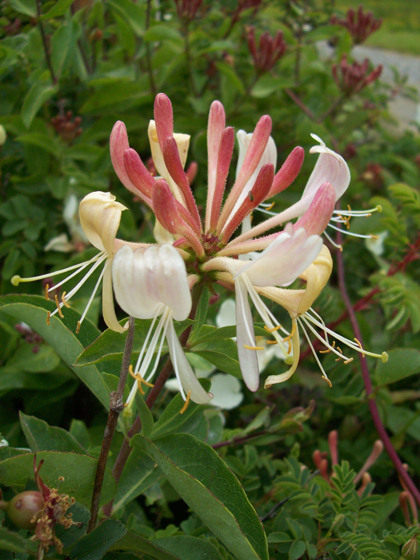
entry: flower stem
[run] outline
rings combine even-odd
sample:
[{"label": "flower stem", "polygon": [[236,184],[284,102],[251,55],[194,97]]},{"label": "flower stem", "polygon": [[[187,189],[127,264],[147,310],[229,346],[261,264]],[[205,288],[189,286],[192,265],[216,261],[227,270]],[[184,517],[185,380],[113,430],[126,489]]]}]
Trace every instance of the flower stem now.
[{"label": "flower stem", "polygon": [[[141,421],[139,416],[137,416],[125,438],[121,447],[113,468],[112,474],[117,484],[119,481],[126,463],[132,450],[130,443],[131,438],[141,430]],[[173,370],[173,366],[169,357],[163,367],[152,389],[148,395],[145,402],[149,409],[153,407],[165,384]],[[196,314],[199,302],[204,288],[204,284],[196,284],[193,289],[192,294],[192,306],[189,319],[194,319]],[[179,338],[182,348],[186,345],[192,329],[192,324],[183,331]],[[112,500],[103,507],[103,512],[106,517],[110,516],[112,512],[113,501]]]},{"label": "flower stem", "polygon": [[[404,467],[391,441],[381,420],[378,409],[373,390],[366,358],[363,354],[359,354],[359,358],[361,366],[362,375],[369,407],[372,418],[379,435],[390,458],[399,475],[418,504],[420,505],[420,493],[413,481]],[[355,337],[363,344],[362,336],[359,325],[346,288],[343,255],[341,251],[337,251],[338,273],[339,288],[352,326]],[[342,235],[339,231],[336,238],[339,245],[342,243]]]},{"label": "flower stem", "polygon": [[37,8],[38,24],[40,29],[43,46],[46,60],[49,70],[53,84],[57,84],[57,78],[52,67],[52,63],[46,36],[42,20],[40,18],[42,14],[41,7],[41,0],[37,0],[36,4]]},{"label": "flower stem", "polygon": [[119,381],[116,391],[112,392],[110,396],[110,407],[107,424],[105,430],[100,454],[97,467],[91,505],[91,515],[87,531],[89,533],[95,528],[98,516],[101,493],[109,451],[118,421],[119,415],[124,408],[123,397],[125,387],[131,358],[134,335],[134,318],[130,316],[127,336],[124,350]]},{"label": "flower stem", "polygon": [[[157,91],[154,79],[152,63],[151,56],[151,52],[150,43],[148,42],[145,44],[146,54],[147,70],[148,72],[150,87],[153,97],[156,97]],[[149,30],[150,25],[151,9],[151,0],[147,0],[146,18],[145,27],[145,31]]]}]

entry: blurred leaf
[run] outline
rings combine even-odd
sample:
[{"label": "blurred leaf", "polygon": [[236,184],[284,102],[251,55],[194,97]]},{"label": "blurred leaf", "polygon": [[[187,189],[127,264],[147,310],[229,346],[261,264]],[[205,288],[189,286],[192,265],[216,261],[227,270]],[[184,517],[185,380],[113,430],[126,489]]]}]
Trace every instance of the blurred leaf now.
[{"label": "blurred leaf", "polygon": [[214,365],[219,369],[241,379],[242,375],[239,363],[236,343],[230,339],[225,339],[223,340],[212,340],[198,344],[192,348],[192,351],[205,359]]},{"label": "blurred leaf", "polygon": [[8,551],[18,553],[27,553],[36,556],[38,544],[31,540],[22,538],[17,532],[10,531],[4,527],[0,527],[0,550]]},{"label": "blurred leaf", "polygon": [[377,383],[380,385],[384,385],[396,382],[416,374],[420,371],[420,351],[412,348],[404,349],[394,349],[388,352],[388,360],[386,363],[378,362],[375,374]]},{"label": "blurred leaf", "polygon": [[280,90],[293,87],[294,84],[292,80],[288,80],[283,78],[279,78],[273,77],[269,75],[263,75],[258,81],[251,91],[251,95],[256,98],[263,98],[267,97],[273,93]]},{"label": "blurred leaf", "polygon": [[173,434],[156,439],[152,442],[137,434],[132,441],[132,445],[141,449],[155,460],[164,472],[173,487],[209,528],[239,560],[267,560],[268,556],[266,538],[261,524],[255,511],[238,481],[223,461],[211,447],[186,434]]},{"label": "blurred leaf", "polygon": [[27,128],[29,128],[35,116],[43,104],[45,102],[58,92],[58,86],[43,82],[35,82],[27,94],[24,100],[21,113],[23,122]]},{"label": "blurred leaf", "polygon": [[46,20],[54,18],[59,17],[65,14],[67,10],[70,6],[73,0],[58,0],[54,6],[47,12],[40,17],[41,20]]},{"label": "blurred leaf", "polygon": [[[51,56],[51,61],[53,69],[58,80],[59,78],[65,61],[73,41],[73,37],[74,27],[72,22],[62,25],[56,30],[51,39],[51,47],[52,51]],[[69,0],[60,0],[59,3],[63,1],[67,2]]]},{"label": "blurred leaf", "polygon": [[181,560],[223,560],[223,558],[217,549],[211,543],[204,539],[191,536],[171,536],[173,537],[155,539],[154,543],[157,546],[173,554]]},{"label": "blurred leaf", "polygon": [[126,527],[119,521],[114,519],[106,519],[92,531],[80,539],[75,545],[70,554],[70,558],[73,560],[100,560],[113,544],[122,538],[127,531]]},{"label": "blurred leaf", "polygon": [[145,42],[149,42],[169,40],[181,40],[181,35],[176,29],[172,28],[167,25],[155,25],[147,30],[144,34],[143,39]]},{"label": "blurred leaf", "polygon": [[107,0],[107,4],[111,6],[115,12],[120,14],[132,28],[136,35],[141,37],[143,35],[145,27],[145,10],[144,5],[139,5],[129,0]]},{"label": "blurred leaf", "polygon": [[32,451],[36,452],[41,451],[59,451],[86,454],[86,450],[82,448],[70,433],[61,428],[55,427],[51,427],[44,421],[20,412],[20,418],[21,426],[27,441]]},{"label": "blurred leaf", "polygon": [[[94,326],[86,320],[82,326],[81,333],[74,335],[80,315],[71,309],[66,309],[66,315],[64,321],[55,316],[50,319],[51,324],[47,326],[47,308],[52,312],[55,308],[55,304],[39,296],[21,296],[11,295],[0,297],[0,307],[3,312],[25,322],[45,339],[70,368],[77,357],[84,349],[81,342],[91,340],[92,330],[98,332]],[[109,409],[109,393],[105,383],[95,366],[87,366],[80,368],[72,368],[81,381],[90,389],[105,407]],[[70,331],[69,322],[71,326]]]},{"label": "blurred leaf", "polygon": [[10,7],[16,11],[24,14],[30,17],[35,18],[37,14],[36,0],[9,0]]},{"label": "blurred leaf", "polygon": [[[90,508],[92,490],[96,472],[97,460],[86,455],[65,452],[50,452],[45,451],[36,453],[37,464],[44,459],[40,474],[43,481],[48,487],[57,488],[57,483],[61,493],[65,493],[79,501]],[[13,487],[15,491],[20,492],[24,490],[28,480],[34,480],[34,453],[27,453],[4,460],[0,462],[0,479],[4,485]],[[111,473],[107,468],[100,503],[105,504],[113,498],[116,490],[116,485]],[[59,479],[64,476],[64,480]]]}]

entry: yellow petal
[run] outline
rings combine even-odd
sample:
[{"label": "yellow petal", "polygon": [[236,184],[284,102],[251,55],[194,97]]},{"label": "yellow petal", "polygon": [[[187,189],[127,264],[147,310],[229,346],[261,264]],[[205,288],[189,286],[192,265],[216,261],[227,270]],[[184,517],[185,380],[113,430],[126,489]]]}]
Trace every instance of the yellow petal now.
[{"label": "yellow petal", "polygon": [[84,232],[90,243],[101,251],[105,251],[112,258],[114,247],[114,240],[119,227],[122,211],[128,208],[116,201],[116,198],[110,193],[98,191],[91,193],[83,198],[80,204],[79,209],[80,222]]},{"label": "yellow petal", "polygon": [[114,306],[112,284],[112,259],[108,259],[105,265],[105,269],[103,278],[102,295],[102,307],[104,320],[107,326],[112,330],[119,333],[125,332],[128,325],[127,321],[126,327],[121,326],[116,316]]},{"label": "yellow petal", "polygon": [[292,330],[293,334],[292,338],[293,356],[293,362],[289,370],[281,374],[275,375],[271,375],[267,378],[265,382],[264,387],[266,389],[270,388],[274,384],[281,383],[289,379],[293,374],[296,370],[299,362],[300,352],[300,344],[298,328],[296,319],[292,319]]}]

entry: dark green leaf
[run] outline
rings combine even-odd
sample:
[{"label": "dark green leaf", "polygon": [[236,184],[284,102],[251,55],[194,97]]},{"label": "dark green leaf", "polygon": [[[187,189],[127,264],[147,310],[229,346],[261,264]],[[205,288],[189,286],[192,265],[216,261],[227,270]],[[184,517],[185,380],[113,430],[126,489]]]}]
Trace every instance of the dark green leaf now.
[{"label": "dark green leaf", "polygon": [[10,531],[4,527],[0,527],[0,550],[9,551],[19,553],[28,553],[36,556],[36,553],[38,546],[35,542],[30,540],[24,539],[16,532]]},{"label": "dark green leaf", "polygon": [[236,343],[230,339],[225,339],[223,340],[217,340],[200,343],[192,348],[193,352],[197,354],[216,366],[220,370],[242,379],[242,375],[239,363]]},{"label": "dark green leaf", "polygon": [[[84,344],[88,345],[99,331],[89,321],[85,320],[79,335],[75,335],[79,314],[72,309],[66,309],[65,318],[61,320],[55,316],[50,319],[51,324],[47,326],[47,309],[53,311],[55,307],[54,303],[39,296],[20,296],[12,295],[0,297],[0,307],[3,312],[25,322],[43,338],[71,368],[77,357],[84,349]],[[106,385],[95,365],[72,369],[80,379],[95,395],[105,407],[109,409],[109,392]]]},{"label": "dark green leaf", "polygon": [[302,557],[305,552],[306,549],[305,544],[303,541],[294,541],[289,551],[289,560],[297,560]]},{"label": "dark green leaf", "polygon": [[154,541],[155,545],[173,554],[181,560],[223,560],[222,556],[216,548],[209,542],[207,540],[190,536],[172,536],[174,537],[161,538]]},{"label": "dark green leaf", "polygon": [[255,511],[235,476],[212,448],[186,434],[173,434],[156,439],[152,442],[137,434],[132,441],[132,445],[141,449],[153,458],[161,468],[174,488],[209,528],[239,560],[268,559],[266,538],[261,524]]},{"label": "dark green leaf", "polygon": [[9,3],[12,8],[13,9],[18,12],[34,18],[37,16],[36,0],[9,0]]},{"label": "dark green leaf", "polygon": [[31,88],[27,94],[23,103],[21,114],[22,115],[22,119],[26,127],[29,128],[34,118],[44,102],[51,98],[58,90],[58,87],[44,82],[36,82]]},{"label": "dark green leaf", "polygon": [[70,554],[70,558],[73,560],[100,560],[113,544],[122,538],[125,534],[127,530],[123,524],[117,520],[113,519],[107,519],[91,532],[80,539],[73,548]]},{"label": "dark green leaf", "polygon": [[139,5],[132,2],[128,0],[107,0],[107,4],[111,5],[114,11],[124,18],[138,36],[142,36],[144,32],[145,26],[145,10],[143,5]]},{"label": "dark green leaf", "polygon": [[178,40],[182,38],[179,33],[176,29],[172,28],[167,25],[156,25],[156,26],[149,28],[144,34],[143,38],[145,42],[151,42],[169,40]]},{"label": "dark green leaf", "polygon": [[191,335],[189,341],[190,344],[196,339],[198,338],[202,327],[206,319],[209,305],[210,295],[209,290],[205,289],[201,296],[200,300],[198,304],[197,311],[194,324]]},{"label": "dark green leaf", "polygon": [[70,6],[73,0],[58,0],[54,6],[47,12],[41,16],[40,20],[46,20],[54,18],[59,17],[65,14],[65,13]]},{"label": "dark green leaf", "polygon": [[[51,61],[55,75],[59,78],[61,74],[62,68],[73,41],[73,23],[67,23],[69,24],[62,25],[56,30],[51,39],[51,49],[52,47]],[[67,2],[69,0],[63,0]]]},{"label": "dark green leaf", "polygon": [[20,412],[20,418],[21,426],[27,441],[32,451],[36,452],[41,451],[57,451],[72,452],[86,454],[86,452],[73,437],[72,435],[62,428],[55,427],[51,427],[44,421],[31,416],[26,415]]}]

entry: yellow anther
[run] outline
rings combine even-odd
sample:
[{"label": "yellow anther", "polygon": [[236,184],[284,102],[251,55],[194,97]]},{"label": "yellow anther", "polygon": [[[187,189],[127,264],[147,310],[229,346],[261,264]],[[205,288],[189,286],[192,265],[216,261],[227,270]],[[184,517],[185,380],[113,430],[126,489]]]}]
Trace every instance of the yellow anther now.
[{"label": "yellow anther", "polygon": [[46,284],[45,289],[45,296],[46,300],[50,300],[48,292],[49,288],[49,284]]},{"label": "yellow anther", "polygon": [[353,211],[351,209],[351,207],[348,203],[347,207],[349,212]]},{"label": "yellow anther", "polygon": [[359,347],[361,351],[363,357],[365,357],[364,351],[362,345],[358,339],[356,338],[354,338],[355,341]]},{"label": "yellow anther", "polygon": [[47,313],[47,325],[50,325],[50,317],[51,313],[49,310]]},{"label": "yellow anther", "polygon": [[345,359],[344,364],[348,364],[352,362],[354,358],[351,358],[346,360]]},{"label": "yellow anther", "polygon": [[253,213],[251,213],[249,217],[250,219],[250,223],[252,223],[253,219]]},{"label": "yellow anther", "polygon": [[134,374],[133,367],[130,363],[128,370],[130,375],[135,379],[136,379],[136,374]]},{"label": "yellow anther", "polygon": [[331,347],[332,348],[328,348],[325,350],[321,350],[318,352],[325,354],[327,354],[331,352],[333,347],[334,349],[335,347],[335,341],[333,341]]},{"label": "yellow anther", "polygon": [[337,347],[337,351],[341,354],[343,353],[340,347]]},{"label": "yellow anther", "polygon": [[330,379],[324,376],[322,376],[322,380],[323,378],[328,384],[331,389],[332,386],[332,382],[329,380]]},{"label": "yellow anther", "polygon": [[16,275],[12,277],[11,282],[14,287],[18,286],[21,280],[21,277],[18,275]]},{"label": "yellow anther", "polygon": [[267,345],[271,345],[278,344],[278,341],[274,340],[267,340],[266,343]]},{"label": "yellow anther", "polygon": [[370,233],[370,237],[373,239],[378,239],[381,237],[371,234]]},{"label": "yellow anther", "polygon": [[64,316],[61,310],[60,305],[59,303],[57,294],[56,293],[54,297],[60,319],[61,318],[64,318]]},{"label": "yellow anther", "polygon": [[244,345],[244,348],[251,350],[264,350],[264,347],[262,346],[254,346]]},{"label": "yellow anther", "polygon": [[66,292],[64,291],[61,298],[63,304],[66,308],[70,308],[69,304],[67,302],[65,299]]},{"label": "yellow anther", "polygon": [[81,322],[79,321],[77,321],[76,335],[77,334],[79,334],[81,326]]},{"label": "yellow anther", "polygon": [[271,333],[276,331],[282,328],[282,327],[283,326],[279,325],[275,327],[270,329],[271,328],[268,328],[265,324],[264,328],[267,332]]},{"label": "yellow anther", "polygon": [[290,341],[293,337],[294,334],[296,330],[296,322],[293,322],[292,327],[292,329],[289,335],[283,339],[283,342]]},{"label": "yellow anther", "polygon": [[149,387],[153,387],[153,384],[150,383],[144,380],[142,376],[138,373],[134,373],[133,368],[133,367],[130,363],[129,369],[129,373],[137,382],[138,389],[140,393],[140,394],[145,395],[142,385],[143,384]]},{"label": "yellow anther", "polygon": [[267,208],[264,209],[267,211],[268,211],[272,209],[274,207],[275,203],[276,202],[272,202]]},{"label": "yellow anther", "polygon": [[186,400],[181,410],[180,409],[180,414],[182,414],[186,411],[190,401],[191,391],[190,389],[187,394]]}]

